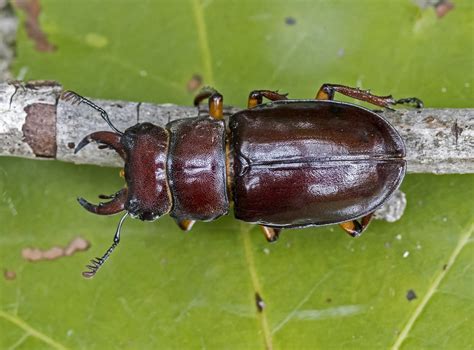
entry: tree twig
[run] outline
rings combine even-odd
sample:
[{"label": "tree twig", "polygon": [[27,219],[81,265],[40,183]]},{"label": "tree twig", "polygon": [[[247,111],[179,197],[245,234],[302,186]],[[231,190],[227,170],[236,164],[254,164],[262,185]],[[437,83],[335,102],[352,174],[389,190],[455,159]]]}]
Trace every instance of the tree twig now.
[{"label": "tree twig", "polygon": [[[58,83],[46,81],[36,81],[28,83],[8,83],[0,84],[0,155],[34,158],[50,158],[69,162],[113,166],[123,166],[122,161],[114,152],[105,150],[100,152],[94,147],[87,147],[75,156],[73,151],[77,143],[85,136],[95,131],[110,130],[98,113],[85,104],[73,105],[59,99],[62,88]],[[405,140],[407,148],[408,171],[412,173],[433,173],[438,174],[459,173],[474,173],[474,109],[428,109],[414,110],[382,111],[383,116],[393,124]],[[158,104],[116,101],[93,100],[107,111],[114,124],[122,130],[138,122],[146,121],[163,126],[172,120],[197,116],[197,111],[195,107],[169,104]],[[226,107],[226,114],[234,113],[240,109],[232,107]]]}]

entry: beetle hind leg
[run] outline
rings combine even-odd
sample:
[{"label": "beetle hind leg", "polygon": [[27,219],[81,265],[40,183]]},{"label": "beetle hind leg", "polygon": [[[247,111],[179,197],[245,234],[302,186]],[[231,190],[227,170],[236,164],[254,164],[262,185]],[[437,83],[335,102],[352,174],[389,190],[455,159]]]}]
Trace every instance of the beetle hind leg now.
[{"label": "beetle hind leg", "polygon": [[339,224],[341,228],[345,231],[352,237],[359,237],[365,230],[368,226],[373,216],[374,212],[371,213],[357,220],[354,220],[346,222]]},{"label": "beetle hind leg", "polygon": [[265,237],[269,243],[272,243],[278,240],[280,234],[282,229],[278,228],[270,227],[262,225],[260,225]]},{"label": "beetle hind leg", "polygon": [[386,96],[378,96],[373,94],[369,91],[337,84],[328,84],[326,83],[321,86],[315,98],[319,100],[334,100],[334,96],[336,92],[349,97],[381,107],[387,108],[399,104],[413,104],[417,108],[423,108],[423,103],[420,99],[413,97],[396,100],[390,95]]}]

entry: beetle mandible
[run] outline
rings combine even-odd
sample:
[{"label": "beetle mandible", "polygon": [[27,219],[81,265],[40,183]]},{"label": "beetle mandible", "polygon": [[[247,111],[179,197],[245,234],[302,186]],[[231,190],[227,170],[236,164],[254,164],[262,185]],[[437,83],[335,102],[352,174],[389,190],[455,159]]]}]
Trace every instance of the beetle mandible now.
[{"label": "beetle mandible", "polygon": [[[315,99],[291,100],[285,95],[271,90],[256,90],[249,93],[248,108],[230,116],[227,128],[223,116],[223,96],[213,88],[205,88],[194,98],[195,107],[208,98],[209,108],[208,115],[171,121],[164,128],[148,123],[139,123],[121,132],[111,122],[106,111],[87,99],[71,91],[65,91],[61,97],[74,103],[84,103],[98,111],[114,132],[100,131],[86,136],[75,148],[76,153],[92,141],[113,149],[124,159],[125,188],[110,196],[99,196],[110,201],[96,205],[78,197],[79,203],[88,211],[101,215],[110,215],[125,211],[117,227],[112,245],[102,257],[93,259],[83,275],[91,278],[108,258],[119,242],[122,224],[128,215],[146,221],[152,221],[169,213],[183,230],[188,231],[197,220],[210,221],[228,213],[232,201],[236,219],[260,225],[268,242],[276,241],[282,229],[339,224],[350,236],[357,237],[366,229],[375,210],[382,205],[400,185],[406,170],[404,142],[395,129],[380,115],[368,109],[349,103],[334,101],[335,92],[384,108],[403,103],[413,103],[420,109],[424,104],[415,97],[396,100],[389,96],[375,96],[368,91],[335,84],[324,84],[317,93]],[[264,105],[263,98],[272,101]]]}]

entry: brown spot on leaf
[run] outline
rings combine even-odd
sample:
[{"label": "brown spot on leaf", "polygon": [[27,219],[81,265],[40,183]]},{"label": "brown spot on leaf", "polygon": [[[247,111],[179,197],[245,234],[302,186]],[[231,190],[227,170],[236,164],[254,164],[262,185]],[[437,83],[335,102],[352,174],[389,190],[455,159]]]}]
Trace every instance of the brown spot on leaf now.
[{"label": "brown spot on leaf", "polygon": [[56,106],[54,105],[38,103],[34,103],[25,107],[24,109],[27,114],[22,130],[25,142],[31,147],[35,155],[38,157],[54,158],[56,155],[57,144],[56,143]]},{"label": "brown spot on leaf", "polygon": [[4,269],[4,276],[5,280],[10,280],[8,281],[15,280],[16,278],[16,272],[12,270],[10,270]]},{"label": "brown spot on leaf", "polygon": [[70,256],[79,251],[85,251],[90,247],[90,243],[86,240],[81,237],[76,237],[65,247],[54,246],[46,250],[42,250],[38,248],[24,248],[21,253],[23,258],[24,259],[31,262],[47,260],[55,260],[62,257],[66,256]]},{"label": "brown spot on leaf", "polygon": [[444,17],[447,13],[454,9],[454,5],[451,1],[447,0],[440,0],[434,5],[437,17],[440,18]]},{"label": "brown spot on leaf", "polygon": [[15,2],[18,8],[24,11],[26,17],[25,22],[25,26],[28,37],[35,42],[36,46],[36,50],[44,52],[51,52],[57,49],[56,47],[48,41],[46,34],[43,32],[40,26],[39,17],[41,10],[40,0],[16,0]]},{"label": "brown spot on leaf", "polygon": [[87,250],[90,247],[90,243],[86,240],[81,237],[75,237],[64,250],[64,254],[67,256],[71,256],[72,255],[76,252],[83,251]]},{"label": "brown spot on leaf", "polygon": [[198,90],[202,85],[203,84],[203,80],[202,76],[198,74],[194,74],[191,78],[187,83],[186,85],[188,92],[194,92]]}]

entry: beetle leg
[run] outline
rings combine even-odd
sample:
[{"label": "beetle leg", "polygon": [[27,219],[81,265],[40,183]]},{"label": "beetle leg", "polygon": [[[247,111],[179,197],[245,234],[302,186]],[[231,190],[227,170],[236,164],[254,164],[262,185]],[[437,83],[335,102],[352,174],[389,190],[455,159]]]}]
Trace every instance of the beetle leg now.
[{"label": "beetle leg", "polygon": [[271,243],[277,241],[279,237],[279,235],[282,229],[270,227],[262,225],[260,225],[261,228],[268,242]]},{"label": "beetle leg", "polygon": [[407,103],[414,104],[418,108],[423,108],[423,102],[419,99],[415,97],[396,100],[390,95],[386,96],[379,96],[371,94],[369,90],[362,90],[359,88],[354,88],[342,85],[332,84],[323,84],[319,90],[315,98],[319,100],[333,100],[336,92],[340,93],[343,95],[357,99],[361,101],[366,102],[373,104],[377,106],[388,108],[397,104],[402,104]]},{"label": "beetle leg", "polygon": [[104,203],[100,202],[97,206],[91,203],[80,197],[77,199],[80,205],[90,212],[100,215],[110,215],[118,213],[125,209],[125,203],[127,196],[128,191],[126,187],[116,193],[111,201]]},{"label": "beetle leg", "polygon": [[176,222],[180,228],[184,231],[190,231],[194,224],[195,224],[196,220],[179,219],[175,219]]},{"label": "beetle leg", "polygon": [[263,90],[254,90],[249,94],[248,101],[248,108],[252,108],[260,104],[262,104],[263,100],[263,96],[264,97],[272,101],[281,100],[286,100],[287,98],[287,94],[281,94],[277,92],[279,91]]},{"label": "beetle leg", "polygon": [[203,100],[208,99],[209,107],[209,115],[215,119],[219,120],[223,119],[223,97],[218,91],[211,87],[204,87],[196,96],[194,100],[194,106],[199,107],[199,105]]},{"label": "beetle leg", "polygon": [[373,212],[365,216],[360,219],[360,223],[358,220],[354,220],[346,222],[340,224],[340,227],[353,237],[357,237],[361,235],[368,226],[371,220],[374,213]]},{"label": "beetle leg", "polygon": [[78,153],[79,151],[91,142],[95,142],[99,143],[99,148],[109,148],[113,149],[120,155],[123,160],[126,156],[125,151],[120,141],[121,136],[119,134],[112,132],[102,131],[100,132],[95,132],[87,136],[83,139],[80,142],[75,148],[74,153]]}]

